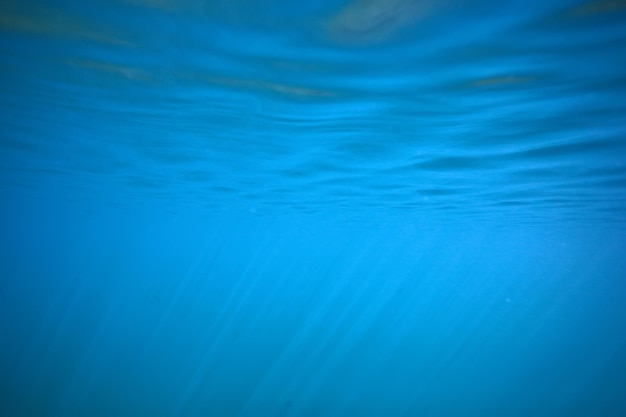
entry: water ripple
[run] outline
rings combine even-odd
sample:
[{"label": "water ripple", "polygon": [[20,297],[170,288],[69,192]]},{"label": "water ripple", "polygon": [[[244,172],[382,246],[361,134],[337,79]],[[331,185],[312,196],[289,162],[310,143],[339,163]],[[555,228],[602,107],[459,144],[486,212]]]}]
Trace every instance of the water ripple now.
[{"label": "water ripple", "polygon": [[499,214],[527,219],[622,219],[626,213],[626,81],[620,68],[626,68],[626,56],[620,51],[626,40],[625,10],[621,2],[533,2],[533,8],[520,0],[503,9],[482,1],[458,2],[352,0],[305,6],[289,2],[281,7],[271,2],[261,9],[246,2],[221,2],[122,0],[75,8],[3,5],[1,11],[0,104],[3,110],[0,178],[5,185],[36,186],[45,177],[68,183],[86,198],[105,187],[123,188],[137,195],[214,207],[252,207],[255,211],[344,209],[429,212],[487,218]]}]

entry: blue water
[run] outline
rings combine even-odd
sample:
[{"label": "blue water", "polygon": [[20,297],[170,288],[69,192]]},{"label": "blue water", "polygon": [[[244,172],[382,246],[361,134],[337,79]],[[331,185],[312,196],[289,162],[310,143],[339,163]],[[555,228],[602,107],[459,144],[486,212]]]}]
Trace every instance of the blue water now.
[{"label": "blue water", "polygon": [[308,1],[198,0],[4,0],[0,5],[0,417],[200,416],[207,417],[323,416],[620,417],[626,413],[626,2],[559,0],[312,0]]}]

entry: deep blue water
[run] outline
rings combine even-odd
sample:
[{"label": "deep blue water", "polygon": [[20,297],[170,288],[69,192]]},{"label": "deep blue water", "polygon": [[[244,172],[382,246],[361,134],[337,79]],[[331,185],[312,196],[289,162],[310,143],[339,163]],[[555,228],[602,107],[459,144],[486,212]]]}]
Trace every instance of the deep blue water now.
[{"label": "deep blue water", "polygon": [[501,2],[482,0],[212,0],[3,0],[0,11],[0,417],[204,416],[208,417],[325,416],[618,417],[626,415],[626,1],[516,0]]}]

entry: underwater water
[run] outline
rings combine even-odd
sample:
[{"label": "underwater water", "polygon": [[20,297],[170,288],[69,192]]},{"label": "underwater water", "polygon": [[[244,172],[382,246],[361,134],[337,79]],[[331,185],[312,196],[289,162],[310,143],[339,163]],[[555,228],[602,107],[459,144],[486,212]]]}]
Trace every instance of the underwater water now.
[{"label": "underwater water", "polygon": [[0,11],[0,417],[204,416],[208,417],[323,416],[620,417],[626,413],[626,1],[514,0],[312,0],[308,1],[198,0],[3,0]]}]

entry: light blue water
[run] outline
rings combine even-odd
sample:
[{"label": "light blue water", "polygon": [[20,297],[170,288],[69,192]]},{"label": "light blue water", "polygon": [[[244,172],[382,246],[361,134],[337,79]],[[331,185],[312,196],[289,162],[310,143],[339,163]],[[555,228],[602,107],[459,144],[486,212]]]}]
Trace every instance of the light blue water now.
[{"label": "light blue water", "polygon": [[0,10],[0,416],[241,416],[537,416],[626,416],[626,3],[620,1],[359,0],[275,1],[164,0],[4,1]]}]

